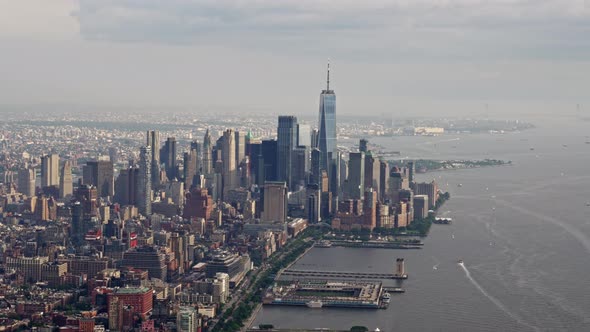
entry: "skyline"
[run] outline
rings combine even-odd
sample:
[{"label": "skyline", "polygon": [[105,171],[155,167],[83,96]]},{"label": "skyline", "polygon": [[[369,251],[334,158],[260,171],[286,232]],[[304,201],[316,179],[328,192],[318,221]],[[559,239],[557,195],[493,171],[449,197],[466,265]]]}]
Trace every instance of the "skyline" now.
[{"label": "skyline", "polygon": [[4,1],[4,7],[9,9],[0,14],[0,46],[4,55],[0,68],[0,100],[3,105],[56,104],[129,107],[190,107],[195,110],[248,110],[277,113],[276,105],[281,104],[281,114],[312,115],[316,106],[315,92],[323,85],[323,70],[327,58],[332,58],[334,88],[340,93],[339,115],[355,114],[360,110],[369,114],[412,112],[424,116],[443,112],[448,115],[482,113],[486,103],[494,114],[534,113],[554,108],[588,103],[584,88],[590,81],[583,73],[590,69],[590,46],[586,38],[588,10],[586,1],[505,1],[492,3],[479,1],[369,1],[361,3],[350,1],[293,2],[287,1],[272,5],[268,0],[251,3],[236,1],[73,1]]}]

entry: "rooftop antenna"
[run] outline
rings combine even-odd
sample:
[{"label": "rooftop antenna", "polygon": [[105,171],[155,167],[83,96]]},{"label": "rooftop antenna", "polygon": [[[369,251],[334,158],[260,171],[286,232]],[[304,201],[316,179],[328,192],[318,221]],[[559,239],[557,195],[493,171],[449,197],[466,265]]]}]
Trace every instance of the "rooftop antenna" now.
[{"label": "rooftop antenna", "polygon": [[330,61],[328,58],[327,71],[327,91],[331,90],[330,89],[329,87],[330,81]]}]

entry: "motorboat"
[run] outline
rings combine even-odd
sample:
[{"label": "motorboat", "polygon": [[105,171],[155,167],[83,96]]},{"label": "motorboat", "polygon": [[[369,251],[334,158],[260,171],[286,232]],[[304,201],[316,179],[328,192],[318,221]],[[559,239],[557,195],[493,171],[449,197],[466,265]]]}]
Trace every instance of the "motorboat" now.
[{"label": "motorboat", "polygon": [[391,297],[391,295],[387,292],[386,292],[382,295],[382,299],[383,303],[387,303],[386,304],[390,303]]},{"label": "motorboat", "polygon": [[307,307],[312,308],[322,308],[323,304],[324,303],[320,300],[312,300],[306,303]]}]

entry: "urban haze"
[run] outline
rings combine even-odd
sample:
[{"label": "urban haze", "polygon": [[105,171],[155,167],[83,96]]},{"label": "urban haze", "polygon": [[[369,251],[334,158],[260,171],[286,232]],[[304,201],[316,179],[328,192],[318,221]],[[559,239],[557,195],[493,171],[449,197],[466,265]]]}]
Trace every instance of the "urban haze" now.
[{"label": "urban haze", "polygon": [[0,279],[0,331],[70,332],[139,331],[149,332],[306,331],[356,332],[433,331],[590,331],[589,269],[590,237],[590,121],[589,106],[590,4],[584,0],[364,0],[140,0],[0,0]]}]

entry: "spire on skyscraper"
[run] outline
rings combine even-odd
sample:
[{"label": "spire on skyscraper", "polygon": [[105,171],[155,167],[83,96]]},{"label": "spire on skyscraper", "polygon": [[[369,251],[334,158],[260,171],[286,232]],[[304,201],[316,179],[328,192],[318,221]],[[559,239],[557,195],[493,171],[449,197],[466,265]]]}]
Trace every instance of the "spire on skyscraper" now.
[{"label": "spire on skyscraper", "polygon": [[327,91],[329,91],[330,90],[329,86],[330,82],[330,61],[328,58],[327,69]]}]

